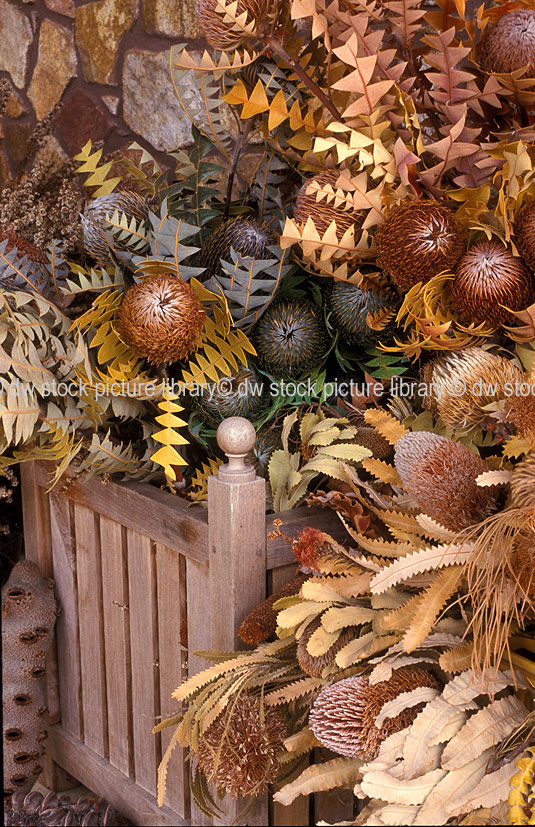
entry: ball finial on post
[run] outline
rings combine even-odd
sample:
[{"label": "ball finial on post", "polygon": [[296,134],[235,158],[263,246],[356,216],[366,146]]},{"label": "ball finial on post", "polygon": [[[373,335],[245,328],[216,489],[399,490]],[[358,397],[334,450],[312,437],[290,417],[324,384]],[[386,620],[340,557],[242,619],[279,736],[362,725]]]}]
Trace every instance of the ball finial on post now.
[{"label": "ball finial on post", "polygon": [[222,421],[218,427],[216,437],[219,446],[228,458],[228,462],[219,468],[218,476],[221,480],[231,482],[244,482],[255,479],[256,473],[253,466],[245,464],[244,459],[254,446],[256,438],[256,432],[253,424],[243,417],[231,417]]}]

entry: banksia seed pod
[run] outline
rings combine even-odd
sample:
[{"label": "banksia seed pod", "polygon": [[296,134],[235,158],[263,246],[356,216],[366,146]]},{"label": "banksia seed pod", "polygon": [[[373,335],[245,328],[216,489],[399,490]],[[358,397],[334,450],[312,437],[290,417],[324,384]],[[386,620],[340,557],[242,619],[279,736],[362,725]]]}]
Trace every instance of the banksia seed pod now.
[{"label": "banksia seed pod", "polygon": [[[205,37],[208,43],[214,48],[220,50],[231,50],[246,45],[251,36],[241,28],[234,25],[225,13],[218,8],[217,0],[195,0],[195,10]],[[236,18],[247,12],[246,24],[250,25],[254,19],[258,25],[272,9],[271,0],[237,0],[237,6],[234,13]]]},{"label": "banksia seed pod", "polygon": [[251,611],[243,620],[238,631],[239,638],[245,643],[251,645],[257,645],[274,637],[277,625],[277,613],[273,608],[273,604],[281,598],[292,596],[298,593],[302,585],[307,578],[303,575],[299,575],[265,600]]},{"label": "banksia seed pod", "polygon": [[406,708],[396,718],[387,718],[379,729],[374,723],[384,704],[401,694],[420,687],[438,688],[438,682],[434,675],[422,668],[403,667],[394,671],[390,679],[370,685],[368,677],[349,677],[324,688],[315,701],[309,717],[309,726],[322,745],[341,755],[371,760],[377,755],[380,745],[388,736],[409,726],[425,704]]},{"label": "banksia seed pod", "polygon": [[378,339],[384,334],[384,330],[376,330],[371,328],[367,322],[379,316],[383,317],[387,314],[392,313],[396,310],[397,300],[392,291],[384,289],[376,289],[362,290],[359,286],[338,280],[333,285],[328,298],[328,304],[331,312],[330,320],[333,325],[340,333],[343,341],[351,345],[366,347],[376,344]]},{"label": "banksia seed pod", "polygon": [[391,444],[372,427],[362,426],[358,426],[357,433],[353,441],[362,446],[369,449],[372,453],[374,458],[383,459],[389,458],[393,450]]},{"label": "banksia seed pod", "polygon": [[138,357],[143,358],[156,365],[185,358],[197,348],[203,333],[206,312],[190,286],[177,277],[166,275],[149,276],[128,290],[119,309],[117,327],[119,334],[125,343],[129,345]]},{"label": "banksia seed pod", "polygon": [[486,463],[462,444],[430,432],[408,432],[397,442],[395,450],[395,465],[407,490],[426,514],[445,527],[455,531],[477,523],[489,516],[497,509],[496,496],[492,488],[478,486],[475,479],[489,468]]},{"label": "banksia seed pod", "polygon": [[425,282],[441,272],[453,269],[464,251],[464,231],[451,210],[444,205],[429,201],[413,201],[394,206],[388,213],[383,224],[378,227],[375,237],[378,251],[377,263],[391,278],[401,290],[407,291],[418,282]]},{"label": "banksia seed pod", "polygon": [[525,77],[535,77],[535,11],[531,9],[517,9],[504,14],[495,22],[488,25],[483,33],[478,51],[479,62],[482,68],[488,72],[509,73],[527,67]]},{"label": "banksia seed pod", "polygon": [[521,258],[513,256],[512,252],[495,240],[484,240],[473,245],[461,259],[458,265],[455,278],[450,287],[450,297],[453,308],[466,322],[487,323],[495,327],[505,323],[512,318],[508,310],[516,311],[524,309],[534,297],[534,287],[532,278]]},{"label": "banksia seed pod", "polygon": [[[87,251],[99,261],[106,262],[110,260],[110,245],[105,235],[106,227],[106,217],[111,216],[117,211],[126,216],[130,221],[133,217],[138,221],[146,220],[149,208],[148,203],[144,197],[133,191],[124,191],[96,197],[87,205],[81,219],[84,246]],[[114,249],[128,249],[117,238],[114,242]],[[141,252],[138,246],[135,252]]]},{"label": "banksia seed pod", "polygon": [[321,618],[317,618],[309,623],[298,642],[297,647],[297,659],[302,671],[311,676],[317,678],[321,678],[323,674],[323,670],[334,662],[336,656],[342,648],[357,636],[357,627],[349,627],[342,630],[337,640],[322,655],[316,656],[310,654],[307,649],[308,643],[313,634],[321,625]]},{"label": "banksia seed pod", "polygon": [[259,698],[242,693],[239,699],[231,700],[224,713],[199,737],[198,764],[205,777],[220,790],[224,790],[235,799],[265,791],[273,780],[278,767],[277,753],[282,747],[287,730],[279,711],[265,705],[261,711]]},{"label": "banksia seed pod", "polygon": [[522,258],[531,271],[535,273],[535,200],[525,206],[520,213],[515,225],[515,241]]},{"label": "banksia seed pod", "polygon": [[241,256],[265,259],[273,257],[268,248],[275,243],[274,237],[266,227],[256,221],[248,219],[230,219],[216,228],[202,248],[199,254],[199,266],[207,268],[201,276],[202,281],[225,274],[221,267],[221,260],[232,262],[231,253],[231,247]]},{"label": "banksia seed pod", "polygon": [[116,827],[116,825],[126,823],[123,819],[119,819],[113,808],[104,799],[95,799],[84,796],[78,798],[74,803],[66,796],[51,792],[44,796],[35,790],[25,795],[18,792],[13,795],[11,807],[6,810],[4,824],[8,827],[21,827],[26,824],[35,827],[61,827],[61,825],[77,825],[81,827]]},{"label": "banksia seed pod", "polygon": [[308,299],[279,297],[271,303],[253,329],[251,338],[256,349],[260,365],[270,373],[278,377],[298,377],[305,371],[310,372],[321,364],[326,349],[327,331],[319,309]]},{"label": "banksia seed pod", "polygon": [[[363,221],[363,212],[352,208],[347,209],[347,204],[337,196],[337,184],[340,174],[338,170],[331,169],[318,174],[304,182],[297,195],[294,213],[294,220],[299,224],[305,224],[310,217],[321,237],[335,220],[338,240],[340,240],[346,231],[353,226],[358,227]],[[318,192],[324,190],[328,193],[318,200]]]},{"label": "banksia seed pod", "polygon": [[265,428],[258,432],[252,451],[246,456],[245,461],[248,464],[253,465],[258,475],[264,476],[267,472],[269,461],[273,452],[281,447],[281,443],[280,432],[272,428]]},{"label": "banksia seed pod", "polygon": [[484,421],[488,415],[488,411],[484,410],[487,405],[505,398],[510,392],[509,388],[514,389],[515,383],[523,381],[523,374],[510,360],[493,354],[480,347],[470,347],[463,350],[439,355],[434,362],[426,367],[425,380],[431,387],[431,394],[425,399],[425,407],[435,411],[447,427],[454,429],[472,427]]},{"label": "banksia seed pod", "polygon": [[250,367],[241,367],[230,376],[220,378],[217,384],[209,385],[203,389],[202,395],[192,397],[193,404],[199,415],[206,424],[215,427],[225,418],[237,416],[253,419],[265,408],[268,399],[262,392],[262,383],[261,378],[251,365]]},{"label": "banksia seed pod", "polygon": [[530,453],[520,462],[515,466],[510,484],[511,500],[512,505],[519,508],[535,508],[535,453]]}]

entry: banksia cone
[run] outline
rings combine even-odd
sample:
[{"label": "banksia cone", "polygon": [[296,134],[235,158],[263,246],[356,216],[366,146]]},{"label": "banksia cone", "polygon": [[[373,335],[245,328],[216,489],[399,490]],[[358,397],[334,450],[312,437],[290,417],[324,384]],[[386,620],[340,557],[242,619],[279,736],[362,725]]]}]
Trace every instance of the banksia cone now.
[{"label": "banksia cone", "polygon": [[482,68],[489,72],[508,73],[527,67],[525,77],[535,77],[535,11],[531,9],[517,9],[504,14],[495,22],[488,25],[482,36],[478,52],[479,62]]},{"label": "banksia cone", "polygon": [[307,299],[279,297],[273,301],[256,324],[252,333],[252,341],[257,351],[259,364],[273,375],[279,377],[298,377],[305,371],[310,372],[321,364],[326,348],[328,336],[321,314],[321,310]]},{"label": "banksia cone", "polygon": [[[138,221],[146,220],[149,208],[148,203],[144,197],[133,191],[123,191],[97,197],[88,204],[81,218],[84,245],[87,251],[99,261],[106,262],[110,260],[110,245],[105,236],[106,226],[106,217],[111,216],[117,211],[125,215],[129,221],[134,218]],[[114,244],[114,249],[128,249],[116,238]],[[136,246],[136,252],[140,252],[140,248]]]},{"label": "banksia cone", "polygon": [[342,630],[336,642],[331,645],[328,650],[321,655],[315,656],[310,654],[307,649],[308,643],[313,634],[321,625],[321,618],[317,618],[308,624],[297,645],[297,659],[302,670],[304,672],[312,677],[321,678],[323,674],[323,670],[334,662],[336,656],[342,648],[357,636],[357,627],[349,627]]},{"label": "banksia cone", "polygon": [[266,407],[267,398],[262,392],[262,380],[253,367],[241,367],[230,376],[221,378],[218,382],[203,389],[203,394],[197,397],[192,397],[193,403],[200,417],[207,424],[215,427],[224,419],[228,417],[237,416],[253,419]]},{"label": "banksia cone", "polygon": [[438,688],[438,681],[431,673],[423,669],[403,667],[394,671],[390,679],[371,685],[368,678],[363,676],[346,678],[323,689],[316,700],[309,717],[309,725],[317,739],[326,747],[341,755],[371,760],[377,755],[380,745],[388,736],[409,726],[425,704],[407,708],[394,718],[387,718],[380,728],[375,725],[375,721],[384,704],[401,694],[420,687]]},{"label": "banksia cone", "polygon": [[396,298],[390,290],[363,290],[357,285],[347,284],[342,281],[336,281],[333,286],[328,299],[331,312],[330,320],[333,325],[340,333],[343,341],[351,345],[366,347],[376,344],[378,339],[384,334],[384,330],[370,328],[369,323],[393,313],[396,308]]},{"label": "banksia cone", "polygon": [[[510,569],[509,574],[510,578],[519,585],[525,596],[529,598],[535,598],[535,531],[531,528],[527,528],[517,534],[515,538],[514,546],[509,558]],[[535,617],[533,600],[532,599],[529,614],[532,619]]]},{"label": "banksia cone", "polygon": [[230,219],[216,228],[199,253],[199,266],[207,268],[201,276],[202,281],[225,274],[221,267],[221,260],[232,262],[231,247],[241,256],[265,259],[273,257],[268,248],[275,243],[274,237],[266,227],[256,221],[248,219]]},{"label": "banksia cone", "polygon": [[[340,175],[339,171],[331,169],[318,174],[304,182],[298,193],[294,213],[294,218],[297,223],[304,224],[311,217],[318,234],[322,237],[334,219],[336,225],[337,237],[339,241],[346,231],[353,226],[358,227],[363,221],[363,212],[352,207],[347,208],[347,202],[338,198],[336,185]],[[319,201],[318,195],[321,190],[326,192]]]},{"label": "banksia cone", "polygon": [[535,453],[530,453],[520,462],[515,466],[510,484],[511,500],[513,506],[521,508],[531,508],[535,509]]},{"label": "banksia cone", "polygon": [[374,458],[383,459],[389,458],[393,450],[391,444],[372,427],[363,426],[359,426],[354,441],[358,444],[369,449],[372,453]]},{"label": "banksia cone", "polygon": [[378,251],[377,263],[391,278],[401,290],[407,291],[418,282],[425,282],[441,272],[453,269],[464,251],[464,232],[451,210],[438,202],[414,201],[394,206],[387,215],[383,224],[378,227],[375,237]]},{"label": "banksia cone", "polygon": [[44,797],[39,791],[35,790],[27,794],[15,793],[12,798],[11,807],[6,809],[4,824],[8,827],[23,827],[23,825],[32,825],[32,827],[60,827],[64,825],[78,825],[82,827],[115,827],[120,824],[127,824],[124,820],[119,818],[113,808],[104,799],[93,799],[86,796],[82,796],[72,803],[67,796],[50,792]]},{"label": "banksia cone", "polygon": [[[233,23],[218,5],[217,0],[195,0],[195,10],[205,37],[208,43],[214,48],[220,50],[231,50],[246,45],[252,36],[240,26]],[[235,19],[247,12],[246,25],[250,25],[254,19],[258,25],[272,9],[271,0],[237,0],[237,6],[234,12]]]},{"label": "banksia cone", "polygon": [[145,358],[154,365],[185,358],[197,348],[203,333],[206,313],[202,305],[193,292],[190,286],[177,277],[165,275],[150,276],[128,290],[119,309],[117,326],[119,334],[125,343],[129,345],[139,358]]},{"label": "banksia cone", "polygon": [[532,201],[523,208],[515,224],[515,241],[521,256],[528,267],[533,272],[535,272],[535,201]]},{"label": "banksia cone", "polygon": [[252,465],[260,476],[264,476],[267,472],[269,461],[273,452],[281,447],[281,443],[280,432],[271,428],[265,428],[258,432],[253,449],[245,458],[246,463]]},{"label": "banksia cone", "polygon": [[450,287],[450,297],[453,308],[465,321],[498,326],[507,322],[512,318],[508,310],[519,311],[529,305],[534,297],[534,287],[532,278],[521,258],[513,256],[512,252],[495,240],[485,240],[474,244],[461,259],[457,268],[455,278]]},{"label": "banksia cone", "polygon": [[397,442],[395,452],[395,464],[405,486],[424,513],[445,527],[455,531],[479,522],[497,510],[496,496],[492,488],[477,486],[476,477],[489,469],[486,463],[462,444],[430,432],[421,431],[406,434]]},{"label": "banksia cone", "polygon": [[303,575],[299,575],[252,610],[244,619],[239,628],[238,635],[245,644],[257,645],[274,637],[277,625],[277,613],[273,608],[273,604],[281,598],[292,596],[298,593],[302,585],[307,578]]},{"label": "banksia cone", "polygon": [[225,712],[200,736],[197,757],[199,766],[206,778],[220,790],[224,790],[235,799],[263,792],[273,780],[278,767],[277,752],[282,748],[283,740],[286,736],[286,729],[280,713],[271,707],[264,707],[261,711],[259,698],[243,694],[235,702],[231,700]]}]

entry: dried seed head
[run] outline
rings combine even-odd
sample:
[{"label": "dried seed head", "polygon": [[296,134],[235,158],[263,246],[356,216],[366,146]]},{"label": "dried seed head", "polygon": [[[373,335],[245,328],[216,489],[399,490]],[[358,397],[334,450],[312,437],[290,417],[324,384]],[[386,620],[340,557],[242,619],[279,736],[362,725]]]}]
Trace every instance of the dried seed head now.
[{"label": "dried seed head", "polygon": [[515,311],[521,310],[528,306],[534,297],[534,286],[532,277],[520,258],[515,256],[497,240],[484,240],[473,245],[460,260],[450,291],[451,305],[463,319],[469,322],[482,323],[497,326],[513,320],[507,309]]},{"label": "dried seed head", "polygon": [[245,644],[256,645],[269,639],[275,635],[277,623],[277,613],[273,609],[273,604],[280,599],[297,594],[307,578],[303,575],[299,575],[252,610],[244,619],[239,628],[238,635]]},{"label": "dried seed head", "polygon": [[196,349],[202,336],[206,314],[202,305],[189,286],[179,278],[166,275],[149,276],[128,291],[119,309],[117,328],[121,337],[134,351],[141,358],[145,358],[154,365],[185,358]]},{"label": "dried seed head", "polygon": [[221,377],[218,383],[208,385],[201,395],[192,397],[193,404],[201,419],[208,424],[215,427],[225,418],[239,416],[254,420],[266,406],[267,402],[266,396],[259,392],[261,384],[261,378],[253,367],[240,366],[231,376]]},{"label": "dried seed head", "polygon": [[367,676],[351,677],[337,682],[323,689],[314,703],[309,718],[309,725],[317,739],[326,747],[341,755],[359,757],[369,761],[375,757],[382,742],[390,735],[410,725],[422,708],[423,704],[407,708],[394,718],[387,718],[380,728],[375,725],[375,721],[384,704],[401,694],[420,687],[438,687],[438,682],[433,674],[421,668],[403,667],[394,671],[390,679],[371,685]]},{"label": "dried seed head", "polygon": [[[147,218],[149,207],[146,198],[133,191],[120,191],[106,195],[100,196],[90,201],[81,217],[84,245],[87,251],[99,261],[106,262],[110,261],[110,245],[105,235],[107,216],[113,216],[116,211],[126,216],[130,225],[132,217],[138,221],[143,221]],[[129,249],[116,240],[114,244],[114,249]],[[137,252],[141,251],[137,247]]]},{"label": "dried seed head", "polygon": [[441,272],[453,269],[464,251],[464,232],[451,210],[445,206],[436,202],[414,201],[394,206],[387,215],[383,224],[378,227],[375,238],[378,251],[377,263],[392,279],[401,290],[408,290],[418,282],[425,282]]},{"label": "dried seed head", "polygon": [[278,767],[277,752],[281,749],[286,730],[284,722],[279,712],[271,707],[264,707],[261,712],[259,698],[243,694],[235,701],[231,701],[225,712],[200,736],[197,757],[200,769],[209,781],[213,782],[219,790],[224,790],[234,799],[263,792],[273,780]]},{"label": "dried seed head", "polygon": [[257,351],[259,363],[268,371],[277,377],[299,377],[305,370],[309,372],[320,365],[326,348],[327,334],[320,309],[307,299],[279,297],[273,301],[253,328],[252,341]]},{"label": "dried seed head", "polygon": [[357,636],[357,627],[349,627],[342,630],[337,640],[322,655],[314,656],[309,653],[307,647],[311,637],[317,629],[321,627],[321,618],[316,618],[308,624],[297,645],[297,659],[300,666],[303,671],[312,677],[321,678],[323,675],[323,670],[334,662],[336,656],[343,647]]},{"label": "dried seed head", "polygon": [[476,477],[489,469],[484,461],[461,444],[433,433],[421,431],[408,433],[397,442],[395,452],[395,464],[406,489],[413,497],[422,511],[445,527],[456,531],[479,522],[494,512],[497,506],[494,488],[477,486]]},{"label": "dried seed head", "polygon": [[333,284],[328,300],[331,313],[330,320],[334,327],[339,331],[344,342],[362,347],[368,347],[377,343],[380,338],[386,335],[385,328],[377,330],[369,326],[368,321],[378,317],[389,319],[388,314],[392,315],[398,304],[397,298],[393,290],[381,289],[372,289],[364,290],[356,285],[337,280]]},{"label": "dried seed head", "polygon": [[479,48],[479,63],[487,72],[508,73],[527,67],[526,77],[535,77],[535,11],[531,9],[517,9],[504,14],[495,22],[488,25],[483,34]]},{"label": "dried seed head", "polygon": [[275,239],[267,227],[251,219],[238,219],[228,220],[215,229],[199,253],[199,266],[206,268],[206,272],[200,275],[202,281],[225,274],[221,267],[221,260],[232,262],[231,253],[231,248],[241,256],[265,259],[272,257],[268,246],[275,244]]},{"label": "dried seed head", "polygon": [[515,225],[515,239],[519,252],[528,268],[533,272],[535,271],[535,201],[531,201],[525,206],[520,213]]},{"label": "dried seed head", "polygon": [[[207,41],[213,48],[221,50],[232,50],[246,45],[251,38],[251,34],[241,26],[228,19],[228,15],[218,5],[217,0],[195,0],[195,10],[205,37]],[[237,0],[237,5],[234,15],[235,19],[247,12],[246,26],[248,26],[255,20],[257,25],[263,21],[273,5],[271,0]]]},{"label": "dried seed head", "polygon": [[[353,226],[357,229],[363,221],[364,216],[362,211],[354,209],[347,201],[342,190],[336,187],[340,174],[337,170],[331,169],[318,174],[304,182],[298,193],[294,213],[294,218],[297,223],[304,224],[310,217],[318,233],[322,237],[334,219],[336,225],[337,237],[339,241],[346,231]],[[320,201],[318,199],[319,193],[323,193]]]},{"label": "dried seed head", "polygon": [[535,508],[535,453],[530,453],[520,462],[515,466],[510,484],[511,498],[512,503],[515,507],[524,508]]}]

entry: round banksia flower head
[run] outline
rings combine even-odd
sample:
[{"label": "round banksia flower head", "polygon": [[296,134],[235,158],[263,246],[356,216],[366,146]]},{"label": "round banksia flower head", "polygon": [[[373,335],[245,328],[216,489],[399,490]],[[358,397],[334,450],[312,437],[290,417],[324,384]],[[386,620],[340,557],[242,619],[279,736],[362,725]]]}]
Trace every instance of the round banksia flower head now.
[{"label": "round banksia flower head", "polygon": [[[117,211],[127,217],[129,225],[133,218],[137,222],[147,220],[149,208],[147,200],[141,195],[133,191],[121,191],[107,195],[99,196],[88,203],[81,218],[84,248],[99,261],[107,262],[110,258],[110,244],[105,237],[107,216],[111,216]],[[114,239],[114,249],[129,249],[118,239]],[[135,252],[140,252],[138,247]]]},{"label": "round banksia flower head", "polygon": [[533,508],[535,511],[535,453],[530,453],[520,462],[514,468],[510,484],[511,500],[513,506],[521,508]]},{"label": "round banksia flower head", "polygon": [[380,728],[376,726],[375,721],[384,704],[401,694],[422,687],[438,688],[438,682],[433,674],[422,668],[403,667],[394,671],[390,679],[371,685],[367,676],[349,677],[328,686],[319,693],[309,716],[309,725],[316,738],[326,747],[340,755],[371,760],[377,755],[380,745],[388,736],[409,726],[425,704],[407,708],[394,718],[387,718]]},{"label": "round banksia flower head", "polygon": [[272,428],[263,428],[258,433],[252,450],[245,458],[246,463],[252,465],[260,476],[264,476],[266,474],[271,456],[273,452],[281,447],[281,443],[280,432]]},{"label": "round banksia flower head", "polygon": [[275,299],[268,307],[254,327],[251,336],[261,366],[276,377],[298,377],[306,371],[308,373],[320,365],[324,356],[328,337],[326,328],[319,308],[310,300],[293,297],[281,297]]},{"label": "round banksia flower head", "polygon": [[252,610],[244,619],[239,628],[238,635],[244,643],[255,646],[274,637],[277,625],[277,613],[273,608],[273,604],[282,598],[296,595],[307,578],[305,575],[299,575],[276,592]]},{"label": "round banksia flower head", "polygon": [[466,322],[485,323],[495,327],[505,323],[512,319],[508,310],[516,311],[521,310],[528,306],[534,297],[533,279],[520,257],[513,256],[512,252],[497,240],[484,240],[473,245],[461,259],[456,270],[456,275],[450,287],[450,297],[453,308]]},{"label": "round banksia flower head", "polygon": [[425,407],[435,411],[447,427],[454,429],[471,427],[482,423],[489,414],[484,407],[506,397],[507,387],[523,381],[523,373],[508,359],[495,355],[480,347],[470,347],[463,350],[439,355],[429,367],[425,380],[431,387],[431,394],[425,399]]},{"label": "round banksia flower head", "polygon": [[401,290],[407,291],[418,282],[425,282],[444,271],[453,270],[465,248],[464,231],[451,210],[444,205],[430,201],[413,201],[394,206],[387,214],[384,223],[378,227],[375,237],[378,252],[377,263],[390,277]]},{"label": "round banksia flower head", "polygon": [[[299,224],[305,224],[310,217],[319,235],[323,236],[333,221],[336,223],[337,237],[339,241],[350,227],[359,227],[364,217],[363,212],[348,206],[348,202],[337,194],[337,184],[340,174],[337,170],[330,169],[316,175],[304,182],[297,195],[294,213],[294,220]],[[318,193],[321,191],[326,193],[318,201]]]},{"label": "round banksia flower head", "polygon": [[357,627],[349,627],[342,630],[338,638],[323,654],[316,656],[310,654],[307,648],[311,637],[314,633],[321,625],[321,618],[316,618],[308,624],[297,644],[297,659],[302,671],[312,677],[318,678],[322,677],[324,669],[333,663],[339,651],[352,640],[357,636]]},{"label": "round banksia flower head", "polygon": [[406,489],[414,499],[423,512],[443,526],[454,531],[462,529],[479,522],[495,512],[497,506],[494,488],[477,486],[476,478],[489,469],[486,463],[462,444],[430,432],[421,431],[407,433],[397,442],[395,450],[395,465]]},{"label": "round banksia flower head", "polygon": [[478,52],[479,62],[482,68],[488,72],[509,73],[527,67],[525,77],[535,77],[535,11],[531,9],[517,9],[504,14],[495,22],[488,25],[483,33]]},{"label": "round banksia flower head", "polygon": [[158,275],[148,277],[128,290],[119,309],[117,327],[119,334],[125,343],[130,346],[137,356],[157,365],[167,362],[172,362],[188,357],[197,347],[203,334],[206,312],[190,286],[177,277],[165,275]]},{"label": "round banksia flower head", "polygon": [[207,268],[201,276],[202,281],[225,274],[221,266],[221,260],[232,263],[231,248],[242,257],[253,257],[259,259],[267,259],[272,257],[268,247],[276,242],[269,230],[263,225],[254,220],[238,218],[228,220],[215,229],[200,251],[198,260],[199,266]]},{"label": "round banksia flower head", "polygon": [[[232,50],[246,45],[251,38],[250,34],[241,27],[233,23],[218,5],[217,0],[195,0],[195,10],[205,38],[212,47],[219,50]],[[270,0],[237,0],[237,6],[234,14],[235,18],[247,13],[246,25],[250,25],[254,19],[258,26],[272,9]]]},{"label": "round banksia flower head", "polygon": [[373,289],[365,290],[356,285],[336,280],[329,294],[328,303],[331,311],[330,320],[333,325],[340,333],[343,341],[349,344],[364,347],[374,346],[383,333],[384,336],[384,330],[376,330],[370,327],[368,322],[372,322],[394,312],[398,303],[392,291],[384,289],[378,290]]},{"label": "round banksia flower head", "polygon": [[281,749],[286,735],[286,728],[280,713],[272,707],[265,706],[261,711],[259,698],[242,693],[238,699],[231,700],[224,713],[200,736],[197,758],[200,769],[208,780],[235,799],[263,792],[273,780],[278,768],[277,752]]},{"label": "round banksia flower head", "polygon": [[202,395],[192,397],[193,404],[201,419],[207,424],[216,427],[224,418],[238,416],[253,419],[265,408],[267,399],[262,393],[262,384],[261,379],[253,367],[246,367],[242,366],[230,376],[220,378],[218,382],[203,389]]},{"label": "round banksia flower head", "polygon": [[528,268],[535,273],[535,200],[527,204],[521,211],[515,225],[515,241],[521,256]]}]

